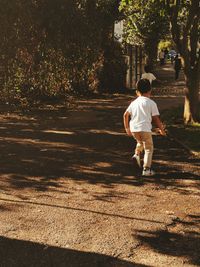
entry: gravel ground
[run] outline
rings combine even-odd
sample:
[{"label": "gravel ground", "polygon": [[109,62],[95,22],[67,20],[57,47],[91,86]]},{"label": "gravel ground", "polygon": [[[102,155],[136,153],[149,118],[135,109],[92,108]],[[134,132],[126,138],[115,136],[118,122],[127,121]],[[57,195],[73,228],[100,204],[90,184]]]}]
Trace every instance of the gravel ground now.
[{"label": "gravel ground", "polygon": [[[1,112],[0,134],[0,146],[2,152],[0,158],[0,267],[24,266],[31,267],[50,266],[77,267],[82,266],[87,267],[172,266],[200,266],[200,179],[200,160],[192,156],[178,144],[168,137],[154,136],[155,147],[154,160],[155,177],[141,178],[141,171],[133,163],[130,158],[135,144],[134,140],[124,134],[122,122],[122,114],[133,96],[128,95],[116,95],[112,97],[105,96],[94,99],[78,100],[75,110],[67,110],[61,107],[43,109],[25,114]],[[154,96],[160,110],[183,103],[183,96]]]}]

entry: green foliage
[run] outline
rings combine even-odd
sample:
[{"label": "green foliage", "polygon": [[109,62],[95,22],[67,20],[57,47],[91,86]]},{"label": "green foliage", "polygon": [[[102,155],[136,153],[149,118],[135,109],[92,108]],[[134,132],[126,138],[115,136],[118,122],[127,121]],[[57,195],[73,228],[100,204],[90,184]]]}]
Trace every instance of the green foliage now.
[{"label": "green foliage", "polygon": [[34,64],[34,59],[32,55],[26,50],[18,49],[15,59],[9,60],[8,69],[8,77],[6,81],[3,89],[4,93],[3,95],[11,102],[16,101],[20,101],[20,98],[27,98],[31,101],[45,97],[49,97],[58,96],[70,90],[69,76],[65,67],[66,65],[66,60],[63,56],[61,51],[56,51],[55,49],[51,49],[47,50],[44,54],[42,59],[36,64]]},{"label": "green foliage", "polygon": [[191,56],[192,64],[193,65],[199,64],[199,52],[198,54],[199,49],[200,27],[200,6],[199,1],[193,0],[188,1],[188,0],[182,1],[166,1],[165,7],[167,11],[168,16],[170,20],[172,32],[172,36],[178,48],[180,53],[185,57]]},{"label": "green foliage", "polygon": [[200,75],[199,77],[200,69],[200,53],[199,49],[200,31],[200,6],[199,1],[195,0],[173,1],[165,0],[165,7],[170,21],[171,27],[172,37],[180,54],[181,54],[184,64],[184,72],[186,79],[186,85],[187,87],[185,101],[184,119],[185,123],[187,123],[199,121],[200,118],[197,112],[199,103],[198,104],[199,89]]},{"label": "green foliage", "polygon": [[63,96],[73,92],[74,93],[83,94],[87,92],[97,90],[100,85],[99,77],[103,69],[104,71],[108,68],[103,66],[106,61],[104,50],[107,45],[112,42],[111,35],[114,21],[119,17],[118,0],[111,0],[107,1],[99,0],[32,0],[28,1],[24,0],[0,0],[2,11],[0,11],[0,24],[3,25],[0,29],[2,40],[0,44],[0,50],[1,56],[4,60],[4,66],[5,76],[2,95],[11,101],[25,97],[30,100],[46,97],[54,97]]},{"label": "green foliage", "polygon": [[153,0],[149,1],[137,0],[138,1],[133,0],[125,1],[127,0],[122,0],[120,6],[120,10],[125,14],[126,20],[125,18],[126,23],[125,34],[126,41],[132,43],[140,45],[144,45],[149,40],[155,39],[160,40],[168,31],[168,22],[163,14],[163,4],[160,3],[160,1]]},{"label": "green foliage", "polygon": [[145,0],[131,0],[127,1],[125,0],[121,0],[120,10],[125,14],[125,24],[124,37],[126,42],[130,43],[144,46],[145,53],[147,58],[147,63],[153,66],[157,58],[157,48],[159,41],[165,37],[169,30],[169,24],[164,12],[163,5],[159,0],[143,1]]},{"label": "green foliage", "polygon": [[172,40],[161,40],[158,45],[158,49],[161,50],[166,48],[171,49],[174,47],[174,44]]}]

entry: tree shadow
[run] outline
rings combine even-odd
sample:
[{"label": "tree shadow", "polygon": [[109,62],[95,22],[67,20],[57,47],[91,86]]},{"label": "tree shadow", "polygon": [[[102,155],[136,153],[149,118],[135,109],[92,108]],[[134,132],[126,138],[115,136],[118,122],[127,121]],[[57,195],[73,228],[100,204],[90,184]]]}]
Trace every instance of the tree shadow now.
[{"label": "tree shadow", "polygon": [[71,249],[62,248],[51,246],[41,244],[33,242],[7,238],[0,236],[0,259],[1,261],[0,266],[5,267],[51,267],[49,266],[56,267],[92,267],[133,267],[149,267],[146,265],[133,263],[110,256],[105,255],[96,253],[80,251]]},{"label": "tree shadow", "polygon": [[[70,180],[92,184],[99,184],[102,188],[106,186],[112,188],[117,184],[126,184],[132,186],[142,186],[149,183],[164,186],[174,186],[180,189],[180,185],[176,180],[187,179],[192,179],[197,181],[196,188],[198,187],[198,176],[193,170],[198,166],[198,162],[191,162],[191,169],[184,172],[180,171],[180,167],[173,164],[175,162],[184,165],[188,160],[188,154],[179,146],[166,138],[161,138],[155,135],[155,160],[157,160],[156,167],[159,173],[155,178],[149,179],[141,179],[141,170],[132,164],[131,159],[135,144],[135,141],[124,134],[122,123],[118,121],[122,116],[122,102],[116,107],[115,98],[106,100],[90,100],[91,103],[85,101],[81,110],[70,111],[66,111],[60,108],[54,110],[36,111],[29,114],[13,114],[9,116],[3,116],[0,126],[1,135],[0,140],[0,148],[2,152],[0,156],[1,167],[0,171],[2,179],[0,185],[0,189],[7,191],[14,189],[19,190],[29,188],[36,191],[56,191],[70,193],[63,186],[61,179]],[[104,201],[108,201],[108,194],[112,193],[107,193],[95,197]],[[119,102],[125,100],[118,97]],[[113,191],[111,196],[115,197]]]},{"label": "tree shadow", "polygon": [[[141,241],[146,244],[154,250],[162,254],[174,256],[179,257],[183,257],[187,261],[192,264],[199,266],[200,262],[200,234],[198,230],[200,221],[200,216],[196,215],[188,215],[185,220],[176,220],[170,225],[168,230],[148,231],[138,231],[137,237]],[[179,226],[179,231],[177,232],[172,228],[177,226]],[[183,229],[183,231],[180,231],[181,226]]]}]

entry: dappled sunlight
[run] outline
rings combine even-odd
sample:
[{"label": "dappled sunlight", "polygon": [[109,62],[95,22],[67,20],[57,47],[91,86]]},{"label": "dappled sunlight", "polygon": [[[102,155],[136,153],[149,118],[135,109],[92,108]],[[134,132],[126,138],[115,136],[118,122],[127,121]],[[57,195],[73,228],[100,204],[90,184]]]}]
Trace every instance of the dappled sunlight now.
[{"label": "dappled sunlight", "polygon": [[121,175],[119,174],[117,174],[105,172],[96,170],[86,170],[82,169],[78,172],[92,174],[97,174],[109,176],[113,176],[116,177],[117,175],[117,177]]},{"label": "dappled sunlight", "polygon": [[[98,104],[99,103],[99,99],[95,99],[87,100],[89,99],[85,100],[78,100],[78,103],[81,103],[79,104],[83,103],[88,105],[91,104]],[[113,100],[114,99],[101,99],[101,103],[107,103],[111,102],[112,104]]]},{"label": "dappled sunlight", "polygon": [[[184,96],[177,97],[176,95],[153,95],[152,99],[153,98],[156,99],[156,98],[160,100],[161,98],[161,101],[163,97],[164,100],[168,100],[170,98],[172,100],[177,100],[175,101],[179,100],[181,105],[181,103],[184,103]],[[173,104],[175,107],[177,103],[178,102],[174,103],[171,101],[170,100],[171,104]]]},{"label": "dappled sunlight", "polygon": [[186,185],[184,186],[181,184],[179,184],[179,187],[173,187],[173,185],[170,189],[177,192],[181,194],[187,195],[200,196],[200,183],[196,183],[190,184],[192,185],[186,183]]},{"label": "dappled sunlight", "polygon": [[127,179],[131,179],[129,180],[133,179],[133,176],[131,175],[125,175],[124,178]]},{"label": "dappled sunlight", "polygon": [[[187,169],[187,171],[185,171],[186,167],[190,167],[191,165],[191,163],[189,162],[185,162],[183,166],[183,162],[173,161],[160,160],[156,160],[155,158],[154,163],[159,164],[166,167],[170,168],[172,171],[175,167],[177,169],[178,167],[179,171],[179,173],[183,176],[183,179],[186,173],[190,174],[189,173]],[[194,177],[196,173],[198,177],[198,173],[200,170],[200,166],[196,165],[194,170],[191,170],[191,176]],[[180,172],[181,169],[182,172]]]},{"label": "dappled sunlight", "polygon": [[[100,110],[102,110],[103,107],[105,110],[113,110],[113,108],[112,104],[108,105],[109,104],[101,104],[97,105],[96,103],[95,108],[95,109]],[[126,108],[122,105],[117,104],[115,108],[115,109],[119,109]],[[89,108],[90,107],[86,106],[85,109]]]},{"label": "dappled sunlight", "polygon": [[171,70],[171,66],[169,65],[162,67],[163,72],[164,71],[168,71]]},{"label": "dappled sunlight", "polygon": [[104,177],[109,176],[118,177],[122,175],[119,173],[114,173],[107,171],[107,172],[100,170],[98,169],[100,168],[95,168],[95,165],[90,167],[83,165],[74,165],[68,168],[71,169],[73,172],[73,170],[79,173],[84,174],[84,173],[87,174],[102,175]]},{"label": "dappled sunlight", "polygon": [[20,138],[4,137],[0,137],[0,141],[13,142],[11,143],[22,144],[30,144],[41,145],[45,145],[49,147],[55,147],[55,146],[59,148],[59,147],[72,148],[79,147],[76,145],[64,143],[43,141],[37,140],[39,139]]},{"label": "dappled sunlight", "polygon": [[176,166],[184,168],[184,167],[181,162],[174,161],[164,160],[159,159],[159,160],[154,159],[154,162],[157,163],[164,165],[170,166],[168,165],[172,166]]},{"label": "dappled sunlight", "polygon": [[[11,116],[5,116],[0,125],[1,134],[0,143],[4,156],[2,156],[2,175],[13,173],[9,178],[10,183],[20,183],[15,188],[19,190],[23,188],[34,188],[33,180],[34,178],[36,183],[41,183],[40,179],[34,177],[44,177],[42,179],[48,181],[54,181],[58,186],[62,177],[62,183],[69,181],[73,181],[95,185],[111,187],[121,184],[125,184],[130,186],[141,187],[149,184],[161,186],[173,186],[182,190],[186,189],[186,185],[181,185],[182,182],[193,179],[197,181],[195,174],[200,168],[195,166],[196,171],[184,172],[184,167],[189,166],[190,162],[182,164],[183,161],[176,159],[180,152],[177,148],[171,149],[173,160],[167,160],[165,154],[167,150],[163,147],[168,147],[167,140],[154,135],[156,141],[167,143],[158,149],[155,143],[155,158],[156,172],[158,173],[155,178],[145,179],[141,178],[141,171],[134,166],[131,157],[134,149],[135,143],[134,139],[126,136],[123,129],[122,118],[123,112],[128,104],[134,97],[129,95],[125,96],[118,95],[108,99],[92,99],[80,100],[78,108],[72,111],[65,110],[63,107],[52,110],[42,110],[42,114],[36,112],[26,116],[17,115]],[[173,105],[172,98],[159,99],[159,105],[163,107]],[[46,191],[51,190],[50,185],[47,183],[41,187]],[[198,184],[192,183],[193,190],[197,189]],[[179,97],[175,100],[182,103],[183,97]],[[32,177],[28,184],[28,177]],[[24,177],[16,179],[15,176]]]},{"label": "dappled sunlight", "polygon": [[102,168],[107,168],[112,166],[112,164],[107,162],[98,162],[94,164],[94,166]]},{"label": "dappled sunlight", "polygon": [[126,134],[118,132],[109,130],[105,130],[91,129],[92,130],[88,130],[88,132],[100,134],[104,134],[115,135],[123,136]]},{"label": "dappled sunlight", "polygon": [[4,183],[6,189],[7,188],[8,190],[12,189],[16,189],[23,190],[21,189],[31,188],[32,190],[39,191],[44,191],[48,190],[50,193],[53,188],[59,188],[61,187],[55,178],[55,177],[50,178],[47,180],[44,179],[44,176],[30,176],[18,175],[11,173],[6,175],[0,176],[0,180]]},{"label": "dappled sunlight", "polygon": [[28,122],[37,121],[37,119],[35,117],[31,116],[26,116],[24,113],[22,117],[21,115],[16,113],[12,113],[8,112],[9,113],[3,114],[1,116],[1,120],[5,122],[10,121],[20,121],[20,120],[25,122],[26,120],[28,124]]},{"label": "dappled sunlight", "polygon": [[59,116],[58,119],[65,120],[69,118],[70,117],[63,116]]},{"label": "dappled sunlight", "polygon": [[44,130],[41,132],[48,133],[60,134],[65,135],[74,135],[75,133],[76,132],[65,131],[51,130]]}]

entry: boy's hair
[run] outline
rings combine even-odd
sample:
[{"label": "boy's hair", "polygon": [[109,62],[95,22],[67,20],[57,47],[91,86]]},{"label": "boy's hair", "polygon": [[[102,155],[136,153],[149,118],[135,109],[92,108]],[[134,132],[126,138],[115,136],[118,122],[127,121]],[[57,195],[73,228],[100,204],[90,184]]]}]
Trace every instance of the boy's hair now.
[{"label": "boy's hair", "polygon": [[145,65],[144,68],[145,72],[148,73],[150,72],[150,66],[149,65]]},{"label": "boy's hair", "polygon": [[150,91],[151,91],[151,85],[149,80],[147,79],[141,79],[137,82],[136,86],[136,90],[140,92],[141,93],[146,93]]}]

